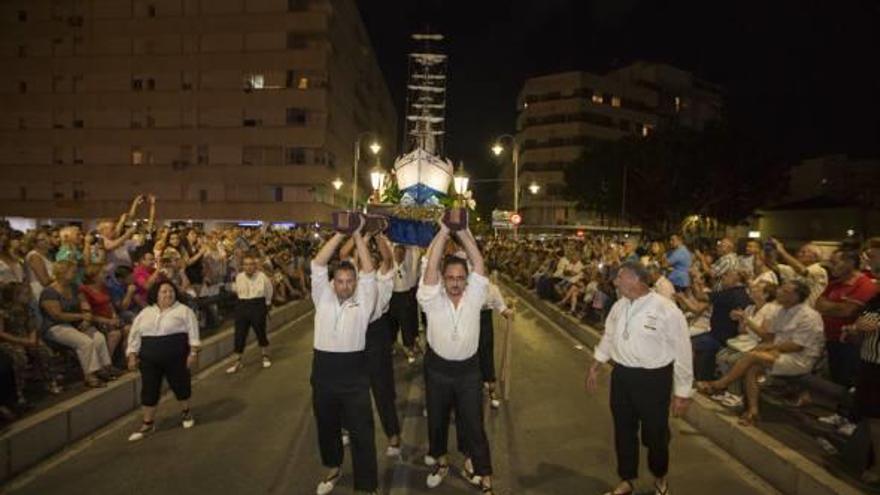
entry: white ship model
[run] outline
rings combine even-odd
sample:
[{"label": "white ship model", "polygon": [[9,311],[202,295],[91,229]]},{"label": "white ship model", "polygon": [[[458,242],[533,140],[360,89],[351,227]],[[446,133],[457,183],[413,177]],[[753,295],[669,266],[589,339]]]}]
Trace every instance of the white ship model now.
[{"label": "white ship model", "polygon": [[451,161],[441,157],[445,132],[446,86],[446,73],[447,55],[435,51],[434,46],[445,38],[439,34],[413,34],[412,38],[420,47],[419,51],[409,54],[409,75],[405,132],[409,152],[395,159],[394,168],[398,188],[401,192],[400,204],[406,206],[420,205],[435,206],[439,204],[439,197],[447,194],[452,180],[454,167]]}]

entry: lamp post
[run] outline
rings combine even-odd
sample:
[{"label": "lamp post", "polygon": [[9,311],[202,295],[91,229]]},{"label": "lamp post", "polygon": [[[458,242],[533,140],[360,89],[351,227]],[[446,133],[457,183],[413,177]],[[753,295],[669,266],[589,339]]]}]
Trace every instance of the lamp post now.
[{"label": "lamp post", "polygon": [[[519,150],[520,152],[519,144],[514,136],[509,134],[504,134],[499,136],[495,139],[495,143],[492,147],[492,151],[496,156],[500,156],[504,152],[503,140],[509,140],[512,144],[512,162],[514,169],[514,211],[519,214]],[[514,231],[514,239],[518,239],[518,224],[513,227]]]},{"label": "lamp post", "polygon": [[362,138],[368,136],[373,136],[374,138],[373,142],[369,146],[371,152],[375,157],[381,150],[381,146],[375,138],[377,134],[371,131],[365,131],[358,134],[355,141],[352,187],[351,209],[356,210],[358,175],[358,169],[360,158],[360,151],[362,144]]},{"label": "lamp post", "polygon": [[468,175],[464,169],[463,162],[460,162],[459,170],[456,173],[453,178],[453,184],[455,192],[459,198],[463,198],[467,192],[470,180]]},{"label": "lamp post", "polygon": [[377,203],[381,202],[381,195],[384,189],[384,182],[387,174],[378,162],[377,165],[372,170],[370,174],[371,184],[374,191],[374,202]]}]

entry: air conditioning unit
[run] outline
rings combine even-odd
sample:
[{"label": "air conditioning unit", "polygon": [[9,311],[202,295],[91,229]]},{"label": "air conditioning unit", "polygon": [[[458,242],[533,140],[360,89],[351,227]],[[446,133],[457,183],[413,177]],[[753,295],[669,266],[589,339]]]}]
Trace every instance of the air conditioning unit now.
[{"label": "air conditioning unit", "polygon": [[193,88],[193,87],[192,83],[187,82],[183,82],[185,83],[182,83],[182,89],[185,90],[192,90]]},{"label": "air conditioning unit", "polygon": [[174,160],[172,163],[172,168],[176,170],[181,170],[189,166],[189,161],[181,160]]}]

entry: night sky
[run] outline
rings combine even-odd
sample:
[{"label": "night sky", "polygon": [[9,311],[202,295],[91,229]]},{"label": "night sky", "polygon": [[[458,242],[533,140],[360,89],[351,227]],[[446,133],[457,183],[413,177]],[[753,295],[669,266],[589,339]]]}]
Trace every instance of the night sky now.
[{"label": "night sky", "polygon": [[[727,119],[732,127],[766,143],[769,152],[780,155],[789,163],[825,153],[845,153],[852,156],[880,158],[880,2],[873,0],[666,1],[662,0],[480,0],[458,1],[394,0],[361,0],[357,1],[401,117],[405,108],[406,53],[411,49],[409,34],[428,26],[447,35],[446,51],[450,57],[446,152],[456,163],[462,158],[471,173],[482,178],[497,175],[497,163],[488,150],[495,135],[514,131],[516,95],[526,77],[567,70],[583,70],[600,73],[639,60],[669,63],[723,86]],[[478,198],[490,188],[478,188]]]}]

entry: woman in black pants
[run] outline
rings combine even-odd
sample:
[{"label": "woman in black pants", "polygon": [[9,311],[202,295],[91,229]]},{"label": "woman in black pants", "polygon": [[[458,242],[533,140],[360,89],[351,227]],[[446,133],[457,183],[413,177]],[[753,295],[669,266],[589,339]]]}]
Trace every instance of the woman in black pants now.
[{"label": "woman in black pants", "polygon": [[197,317],[191,309],[178,301],[178,290],[171,282],[162,281],[151,289],[149,296],[150,305],[140,312],[133,322],[128,344],[128,369],[140,368],[142,383],[141,399],[143,414],[143,424],[139,430],[130,435],[129,441],[139,441],[156,429],[154,420],[163,378],[167,381],[182,407],[182,425],[185,430],[194,426],[194,419],[190,411],[191,381],[190,370],[196,367],[200,343]]}]

